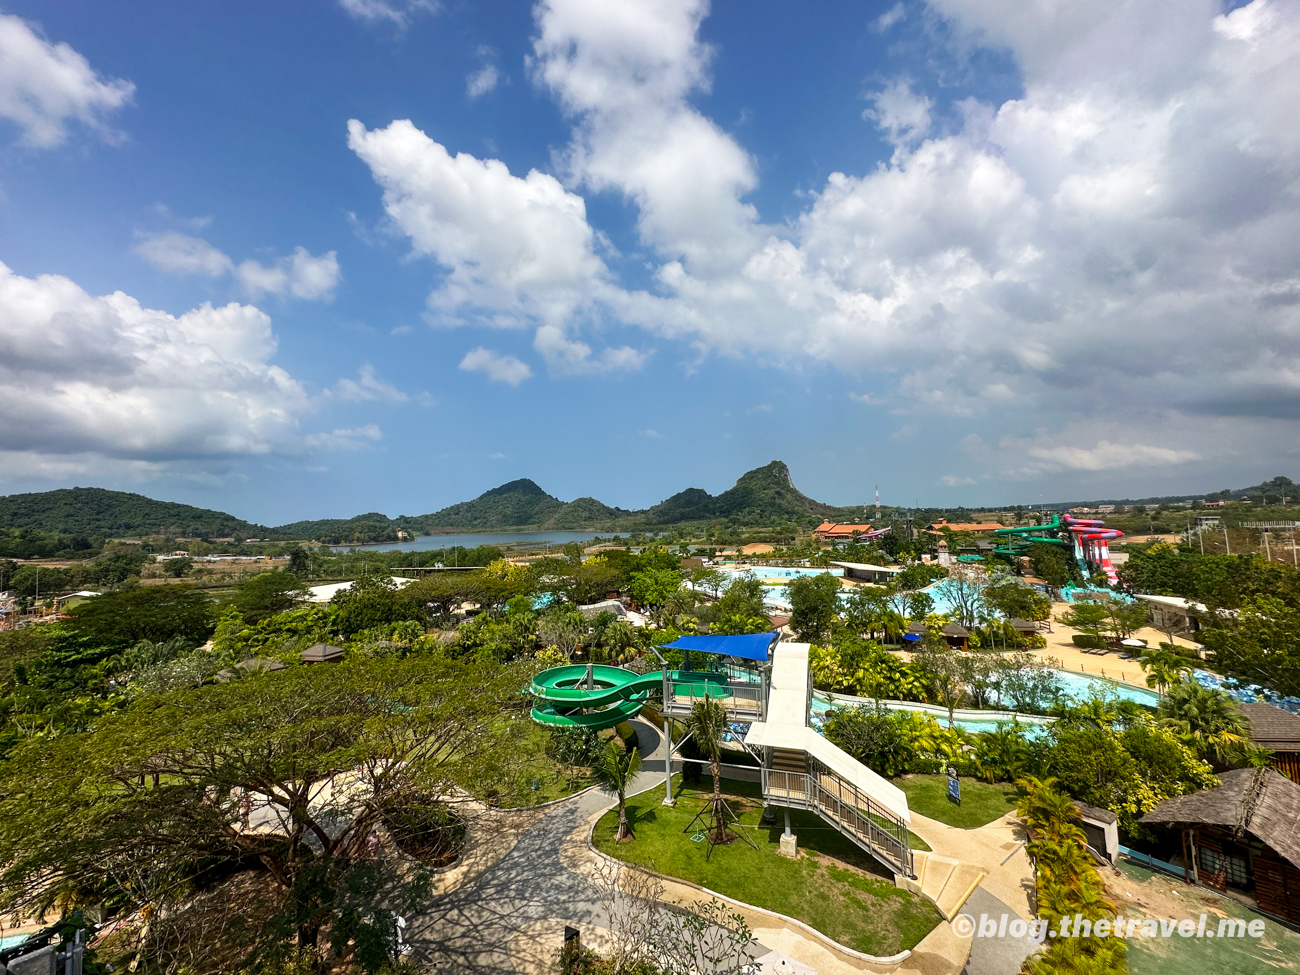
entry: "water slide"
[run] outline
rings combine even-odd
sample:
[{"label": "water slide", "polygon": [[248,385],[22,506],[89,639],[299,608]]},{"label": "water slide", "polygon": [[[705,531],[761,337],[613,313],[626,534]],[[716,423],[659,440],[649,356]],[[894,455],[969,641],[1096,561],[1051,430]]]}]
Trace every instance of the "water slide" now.
[{"label": "water slide", "polygon": [[1007,544],[993,548],[996,554],[1012,556],[1025,555],[1030,544],[1045,544],[1063,547],[1068,547],[1069,543],[1058,537],[1042,534],[1049,532],[1060,532],[1064,528],[1058,515],[1053,515],[1052,520],[1043,524],[1012,528],[997,529],[992,534],[1006,537]]},{"label": "water slide", "polygon": [[1075,541],[1076,557],[1081,563],[1099,566],[1112,586],[1118,583],[1118,576],[1110,558],[1109,541],[1123,536],[1123,532],[1116,529],[1106,527],[1104,521],[1092,519],[1077,519],[1067,515],[1063,520],[1063,526],[1071,532]]},{"label": "water slide", "polygon": [[[532,710],[532,719],[543,725],[598,730],[612,727],[637,715],[650,695],[662,687],[663,671],[654,671],[643,675],[615,666],[577,664],[548,669],[536,675],[529,689],[538,702]],[[695,697],[725,697],[729,694],[726,675],[711,672],[671,671],[677,692]]]}]

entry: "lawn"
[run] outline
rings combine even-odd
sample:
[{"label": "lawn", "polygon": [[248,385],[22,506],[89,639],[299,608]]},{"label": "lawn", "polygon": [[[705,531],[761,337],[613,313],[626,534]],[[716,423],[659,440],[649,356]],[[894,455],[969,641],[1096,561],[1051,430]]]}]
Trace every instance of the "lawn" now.
[{"label": "lawn", "polygon": [[695,842],[686,830],[712,787],[707,778],[700,788],[675,784],[677,806],[664,808],[662,785],[627,801],[636,839],[624,844],[614,843],[618,812],[611,810],[597,823],[592,841],[605,854],[701,885],[732,898],[799,919],[842,944],[870,954],[889,955],[918,944],[941,919],[936,909],[926,900],[894,886],[890,873],[812,812],[791,811],[792,828],[799,840],[798,860],[783,858],[777,853],[783,826],[781,815],[773,826],[760,825],[762,801],[756,784],[725,781],[728,800],[757,849],[741,840],[716,848],[707,862],[707,842]]},{"label": "lawn", "polygon": [[1015,788],[1008,783],[988,784],[975,779],[963,778],[960,782],[962,802],[959,806],[948,799],[946,775],[905,775],[892,781],[906,794],[910,810],[928,818],[959,828],[975,828],[996,820],[1015,808]]},{"label": "lawn", "polygon": [[[572,770],[555,762],[545,752],[550,733],[548,729],[531,720],[527,715],[509,715],[501,717],[503,721],[509,721],[516,738],[518,754],[527,757],[526,767],[521,770],[521,787],[523,792],[517,802],[502,802],[504,807],[537,805],[564,797],[586,788],[595,782],[588,770],[580,768]],[[571,770],[579,773],[571,776]],[[611,731],[602,734],[612,735]]]}]

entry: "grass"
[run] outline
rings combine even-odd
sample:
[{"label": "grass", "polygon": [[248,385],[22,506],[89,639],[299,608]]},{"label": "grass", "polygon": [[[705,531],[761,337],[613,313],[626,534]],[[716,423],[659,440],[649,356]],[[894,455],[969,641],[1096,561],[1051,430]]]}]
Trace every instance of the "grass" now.
[{"label": "grass", "polygon": [[892,781],[906,794],[910,811],[954,827],[967,829],[982,826],[999,818],[1015,808],[1015,788],[1007,783],[989,784],[973,779],[962,779],[960,784],[962,801],[959,806],[947,798],[947,776],[917,774],[904,776]]},{"label": "grass", "polygon": [[[520,755],[528,755],[526,766],[521,773],[522,793],[516,801],[504,801],[500,804],[506,808],[538,805],[568,796],[593,784],[594,779],[587,769],[577,769],[578,775],[571,777],[569,768],[556,763],[545,753],[550,731],[524,715],[503,716],[502,720],[510,721]],[[604,731],[603,735],[613,735]]]},{"label": "grass", "polygon": [[746,833],[755,840],[757,850],[741,840],[714,849],[711,859],[706,862],[707,842],[694,842],[685,830],[712,789],[707,777],[701,787],[675,785],[676,807],[663,807],[663,786],[629,799],[628,812],[636,838],[622,845],[614,842],[618,811],[612,810],[597,823],[592,842],[608,855],[701,885],[740,901],[798,918],[842,944],[870,954],[889,955],[918,944],[942,918],[929,902],[895,886],[883,867],[813,813],[791,810],[791,824],[800,844],[797,860],[778,856],[783,821],[767,827],[759,823],[763,803],[756,784],[725,781],[726,796]]}]

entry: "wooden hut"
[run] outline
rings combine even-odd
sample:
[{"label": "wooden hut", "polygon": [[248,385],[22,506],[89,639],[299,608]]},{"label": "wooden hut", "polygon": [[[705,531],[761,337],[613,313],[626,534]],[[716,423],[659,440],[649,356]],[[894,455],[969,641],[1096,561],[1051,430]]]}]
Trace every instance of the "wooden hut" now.
[{"label": "wooden hut", "polygon": [[960,650],[964,650],[968,649],[969,631],[957,623],[949,623],[943,627],[942,632],[945,639],[952,648]]},{"label": "wooden hut", "polygon": [[1300,717],[1268,703],[1253,702],[1240,705],[1249,723],[1251,740],[1256,744],[1273,752],[1273,763],[1275,768],[1294,782],[1300,783]]},{"label": "wooden hut", "polygon": [[1271,768],[1248,768],[1220,774],[1220,787],[1164,800],[1142,818],[1144,824],[1179,828],[1187,879],[1220,891],[1229,890],[1254,899],[1260,911],[1300,924],[1300,786]]}]

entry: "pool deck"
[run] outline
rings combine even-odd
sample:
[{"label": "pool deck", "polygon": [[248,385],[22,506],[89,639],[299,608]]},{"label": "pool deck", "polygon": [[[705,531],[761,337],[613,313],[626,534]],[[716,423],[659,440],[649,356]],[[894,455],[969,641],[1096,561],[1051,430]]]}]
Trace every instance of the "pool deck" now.
[{"label": "pool deck", "polygon": [[[1060,661],[1061,669],[1112,679],[1146,689],[1146,673],[1136,660],[1123,660],[1114,652],[1103,655],[1088,654],[1072,644],[1072,639],[1079,631],[1054,621],[1057,617],[1071,608],[1068,603],[1058,602],[1052,605],[1052,632],[1043,634],[1047,641],[1047,647],[1033,652],[1039,656],[1055,658]],[[1151,627],[1145,627],[1133,633],[1135,637],[1146,640],[1150,648],[1156,649],[1161,642],[1168,642],[1168,635]],[[1196,643],[1176,636],[1173,642],[1181,647],[1194,648]]]}]

